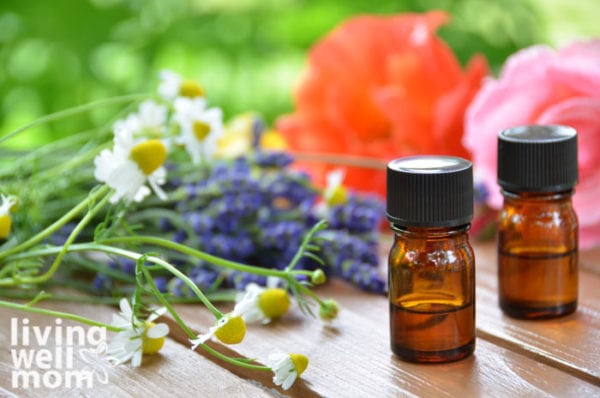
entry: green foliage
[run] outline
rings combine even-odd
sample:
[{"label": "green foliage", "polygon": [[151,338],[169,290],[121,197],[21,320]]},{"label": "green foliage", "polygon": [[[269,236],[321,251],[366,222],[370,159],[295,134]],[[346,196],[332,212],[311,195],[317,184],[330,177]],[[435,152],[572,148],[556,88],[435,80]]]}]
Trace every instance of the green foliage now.
[{"label": "green foliage", "polygon": [[[113,96],[150,91],[156,84],[158,71],[166,67],[203,83],[211,101],[222,106],[227,117],[248,110],[258,110],[269,122],[293,108],[291,92],[302,71],[308,50],[313,43],[345,19],[361,13],[388,14],[402,12],[420,12],[436,8],[447,10],[453,15],[452,22],[439,33],[456,52],[462,63],[478,51],[487,55],[493,70],[497,70],[506,57],[517,49],[540,41],[538,16],[528,1],[514,0],[487,1],[483,0],[446,1],[420,0],[397,1],[221,0],[64,0],[42,1],[2,0],[0,8],[0,91],[3,95],[0,105],[0,136],[42,115],[84,103]],[[83,116],[37,128],[10,142],[12,146],[39,144],[102,124],[115,114],[117,107],[98,108]]]}]

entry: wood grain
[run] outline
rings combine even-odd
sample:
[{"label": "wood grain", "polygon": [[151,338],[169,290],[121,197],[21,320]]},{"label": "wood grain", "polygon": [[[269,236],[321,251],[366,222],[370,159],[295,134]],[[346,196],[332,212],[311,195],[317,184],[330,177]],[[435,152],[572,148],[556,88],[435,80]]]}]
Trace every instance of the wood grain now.
[{"label": "wood grain", "polygon": [[[419,365],[402,362],[395,358],[389,349],[388,310],[387,299],[363,293],[338,281],[334,281],[320,293],[335,299],[344,307],[337,320],[329,324],[302,316],[297,308],[283,319],[271,325],[250,328],[244,343],[228,347],[244,356],[254,358],[265,358],[271,351],[300,352],[309,356],[311,363],[304,376],[303,390],[307,385],[315,396],[342,397],[375,396],[379,397],[406,396],[529,396],[549,394],[559,396],[568,396],[575,392],[586,395],[600,392],[595,386],[561,370],[484,339],[478,339],[476,353],[473,357],[454,363],[438,365]],[[180,314],[196,329],[203,331],[212,323],[211,315],[190,306],[179,306]],[[292,396],[308,396],[298,392],[295,386],[287,393]]]},{"label": "wood grain", "polygon": [[[226,346],[214,342],[210,345],[228,355],[255,358],[259,361],[274,351],[305,353],[310,359],[310,365],[300,381],[286,392],[272,384],[272,373],[242,369],[217,360],[200,350],[196,354],[190,351],[188,337],[175,327],[160,354],[145,358],[143,367],[136,370],[126,365],[109,369],[109,384],[98,386],[92,390],[55,389],[11,390],[10,317],[29,317],[31,325],[45,326],[54,324],[54,319],[38,315],[17,313],[0,308],[0,396],[8,396],[12,393],[26,397],[62,397],[197,396],[258,397],[280,395],[299,397],[372,397],[422,396],[451,397],[481,396],[490,397],[521,396],[600,396],[600,276],[588,268],[581,271],[580,286],[580,307],[576,314],[548,321],[522,321],[503,316],[497,305],[495,244],[475,244],[477,263],[477,318],[478,336],[476,352],[472,357],[454,363],[437,365],[420,365],[401,362],[389,350],[388,302],[386,297],[367,294],[339,281],[333,281],[317,291],[323,298],[331,297],[340,303],[342,310],[338,318],[330,324],[303,316],[295,307],[281,320],[267,326],[250,326],[245,340],[240,345]],[[116,309],[110,307],[71,303],[45,303],[41,306],[89,316],[107,322]],[[185,320],[198,332],[205,332],[213,323],[212,315],[199,305],[179,305],[178,309]],[[86,365],[78,359],[77,366]],[[75,325],[65,320],[64,325]]]},{"label": "wood grain", "polygon": [[525,354],[537,360],[566,370],[579,377],[600,385],[600,317],[600,276],[586,271],[580,271],[580,289],[578,309],[576,313],[563,317],[550,320],[533,321],[513,319],[503,314],[498,305],[497,293],[496,252],[494,245],[476,245],[477,271],[477,325],[479,335],[500,345]]}]

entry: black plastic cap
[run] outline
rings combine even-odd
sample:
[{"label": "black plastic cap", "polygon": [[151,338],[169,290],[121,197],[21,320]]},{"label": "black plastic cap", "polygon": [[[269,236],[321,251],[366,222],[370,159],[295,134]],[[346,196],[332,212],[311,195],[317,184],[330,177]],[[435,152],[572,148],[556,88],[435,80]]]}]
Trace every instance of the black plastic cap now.
[{"label": "black plastic cap", "polygon": [[469,224],[473,216],[473,176],[472,165],[469,161],[458,157],[429,155],[400,158],[390,162],[387,167],[387,218],[393,224],[407,227],[411,226],[422,227],[451,227]]},{"label": "black plastic cap", "polygon": [[578,180],[577,137],[576,130],[570,127],[555,125],[532,125],[515,127],[501,131],[498,137],[498,167],[497,172],[498,184],[505,190],[512,192],[561,192],[573,189]]}]

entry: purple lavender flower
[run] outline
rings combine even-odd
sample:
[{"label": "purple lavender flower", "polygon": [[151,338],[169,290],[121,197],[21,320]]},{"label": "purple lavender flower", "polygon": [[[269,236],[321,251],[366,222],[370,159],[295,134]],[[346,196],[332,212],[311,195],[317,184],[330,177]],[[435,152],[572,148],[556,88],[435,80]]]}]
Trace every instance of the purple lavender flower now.
[{"label": "purple lavender flower", "polygon": [[[293,157],[284,152],[266,152],[258,151],[247,157],[240,157],[233,161],[213,164],[200,181],[184,183],[185,199],[175,205],[176,210],[181,212],[183,221],[189,225],[199,238],[195,241],[183,231],[176,231],[173,239],[222,258],[269,268],[284,269],[295,255],[307,231],[317,221],[312,210],[318,195],[308,175],[288,169]],[[330,214],[330,228],[322,233],[332,239],[322,243],[322,250],[318,253],[327,263],[326,271],[330,274],[339,276],[365,289],[380,292],[386,284],[375,271],[379,261],[377,253],[378,228],[384,212],[384,205],[376,198],[351,195],[347,203],[333,208]],[[197,285],[208,286],[220,274],[227,285],[240,289],[252,281],[264,285],[265,279],[233,272],[186,264],[182,269],[194,278]],[[312,270],[322,266],[311,258],[302,258],[295,268]],[[187,289],[178,282],[169,282],[169,290],[179,295],[187,295]]]},{"label": "purple lavender flower", "polygon": [[375,198],[364,198],[353,195],[349,199],[345,204],[336,206],[332,209],[328,220],[332,229],[345,229],[353,233],[362,233],[371,231],[377,228],[381,221],[384,215],[384,211],[383,204]]},{"label": "purple lavender flower", "polygon": [[108,276],[101,273],[95,275],[92,281],[92,287],[96,293],[103,294],[110,293],[113,287],[113,283],[112,279]]},{"label": "purple lavender flower", "polygon": [[266,168],[278,168],[282,169],[290,165],[293,161],[293,157],[289,154],[285,152],[273,151],[258,151],[255,155],[254,159],[256,163],[259,167]]}]

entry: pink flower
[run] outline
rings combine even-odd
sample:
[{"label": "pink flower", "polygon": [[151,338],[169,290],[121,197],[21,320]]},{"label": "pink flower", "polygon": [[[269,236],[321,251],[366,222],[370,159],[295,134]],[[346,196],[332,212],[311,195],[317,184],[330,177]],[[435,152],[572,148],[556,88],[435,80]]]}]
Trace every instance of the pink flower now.
[{"label": "pink flower", "polygon": [[[311,49],[307,69],[295,94],[296,112],[279,118],[277,128],[285,137],[292,151],[381,159],[381,170],[352,167],[346,169],[345,186],[385,195],[385,161],[402,156],[418,154],[448,154],[468,157],[469,153],[462,145],[464,112],[477,91],[488,70],[486,59],[475,55],[463,70],[449,46],[435,34],[437,29],[449,20],[448,15],[438,10],[422,14],[403,14],[391,16],[360,16],[349,19],[324,37]],[[310,168],[317,182],[322,184],[327,173],[337,167],[312,163]]]},{"label": "pink flower", "polygon": [[487,203],[494,208],[500,208],[502,201],[500,191],[496,182],[497,134],[505,128],[529,124],[558,124],[571,126],[578,131],[579,163],[579,180],[574,197],[574,205],[580,221],[580,246],[585,249],[600,243],[600,207],[597,202],[600,195],[600,39],[587,42],[578,42],[557,51],[541,46],[535,46],[520,51],[511,56],[503,67],[499,78],[486,81],[466,112],[464,144],[471,152],[475,170],[482,178],[490,193]]}]

